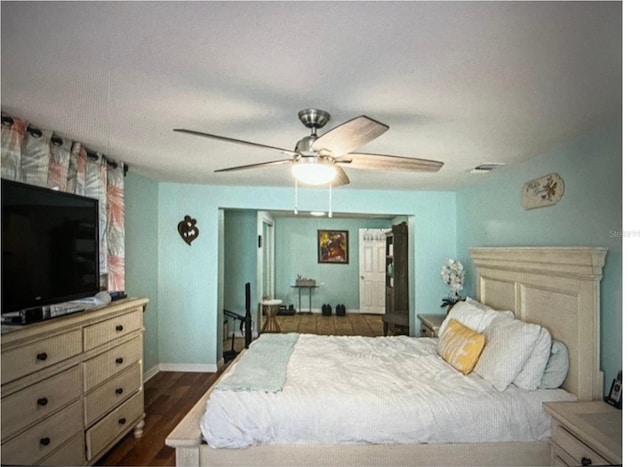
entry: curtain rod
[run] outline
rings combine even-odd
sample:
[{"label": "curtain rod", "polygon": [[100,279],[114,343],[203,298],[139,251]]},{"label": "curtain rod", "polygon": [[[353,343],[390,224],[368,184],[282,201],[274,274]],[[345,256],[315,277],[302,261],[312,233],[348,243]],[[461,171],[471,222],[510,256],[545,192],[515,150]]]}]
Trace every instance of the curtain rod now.
[{"label": "curtain rod", "polygon": [[[104,158],[106,162],[111,168],[118,168],[118,162],[112,160],[103,154],[100,154],[94,151],[87,149],[87,155],[96,161],[100,156]],[[29,122],[28,121],[27,130],[33,137],[41,137],[43,133],[41,130]],[[1,119],[2,125],[9,126],[13,125],[14,121],[11,116],[2,112]],[[52,131],[51,139],[51,143],[58,146],[63,144],[63,139]],[[123,162],[123,171],[125,177],[128,171],[128,165]],[[72,141],[74,139],[68,138]]]},{"label": "curtain rod", "polygon": [[[107,165],[108,165],[113,168],[117,168],[118,166],[118,162],[110,159],[106,156],[103,154],[92,151],[87,149],[86,152],[88,157],[90,157],[94,160],[98,160],[100,156],[101,157],[106,161]],[[123,162],[123,168],[124,174],[126,177],[128,170],[128,166],[127,164]]]}]

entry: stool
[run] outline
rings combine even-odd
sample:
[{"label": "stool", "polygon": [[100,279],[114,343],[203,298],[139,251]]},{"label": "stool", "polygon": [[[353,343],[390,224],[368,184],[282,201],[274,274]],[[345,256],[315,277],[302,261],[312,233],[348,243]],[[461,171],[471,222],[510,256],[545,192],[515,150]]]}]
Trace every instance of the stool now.
[{"label": "stool", "polygon": [[280,328],[277,322],[276,317],[280,307],[282,300],[273,299],[275,300],[263,300],[261,303],[262,307],[266,310],[266,318],[262,328],[261,332],[280,332]]}]

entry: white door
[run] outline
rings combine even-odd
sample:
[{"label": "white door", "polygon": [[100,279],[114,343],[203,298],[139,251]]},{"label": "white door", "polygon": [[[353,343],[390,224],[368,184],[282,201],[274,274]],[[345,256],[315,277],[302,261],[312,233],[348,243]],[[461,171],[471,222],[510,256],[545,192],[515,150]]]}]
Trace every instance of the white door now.
[{"label": "white door", "polygon": [[389,229],[359,229],[359,269],[360,313],[384,314],[385,310],[385,271],[386,263],[385,259],[386,233]]}]

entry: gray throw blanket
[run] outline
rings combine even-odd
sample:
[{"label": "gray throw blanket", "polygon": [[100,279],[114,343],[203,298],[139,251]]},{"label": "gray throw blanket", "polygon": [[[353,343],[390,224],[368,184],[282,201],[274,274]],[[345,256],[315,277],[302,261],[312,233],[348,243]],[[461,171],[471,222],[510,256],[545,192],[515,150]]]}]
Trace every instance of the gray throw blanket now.
[{"label": "gray throw blanket", "polygon": [[256,340],[249,347],[235,364],[231,373],[226,375],[216,386],[216,390],[281,392],[285,381],[288,362],[298,338],[298,333],[289,333],[287,334],[263,334]]}]

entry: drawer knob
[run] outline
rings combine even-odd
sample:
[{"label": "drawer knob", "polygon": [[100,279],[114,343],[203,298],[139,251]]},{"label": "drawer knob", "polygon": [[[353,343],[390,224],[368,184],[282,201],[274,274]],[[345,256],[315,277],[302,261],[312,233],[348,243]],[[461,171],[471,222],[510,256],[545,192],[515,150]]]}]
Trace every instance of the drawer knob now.
[{"label": "drawer knob", "polygon": [[48,446],[49,445],[51,441],[49,437],[45,437],[40,439],[40,444],[44,446]]},{"label": "drawer knob", "polygon": [[37,354],[36,358],[41,361],[45,361],[48,357],[47,353],[46,352],[42,352]]},{"label": "drawer knob", "polygon": [[46,397],[42,397],[37,400],[37,404],[40,406],[46,406],[48,403],[48,399]]},{"label": "drawer knob", "polygon": [[123,394],[123,388],[119,387],[120,388],[116,388],[115,391],[116,394],[119,395]]},{"label": "drawer knob", "polygon": [[124,418],[120,418],[118,421],[118,422],[120,425],[124,425],[126,422],[126,418],[122,417]]},{"label": "drawer knob", "polygon": [[592,465],[592,461],[591,459],[586,457],[582,457],[581,460],[581,465],[584,466],[588,466]]},{"label": "drawer knob", "polygon": [[124,330],[124,326],[122,325],[117,325],[115,328],[116,331],[119,332],[123,331]]},{"label": "drawer knob", "polygon": [[115,359],[115,363],[118,364],[122,364],[124,361],[125,360],[121,357],[119,357]]}]

